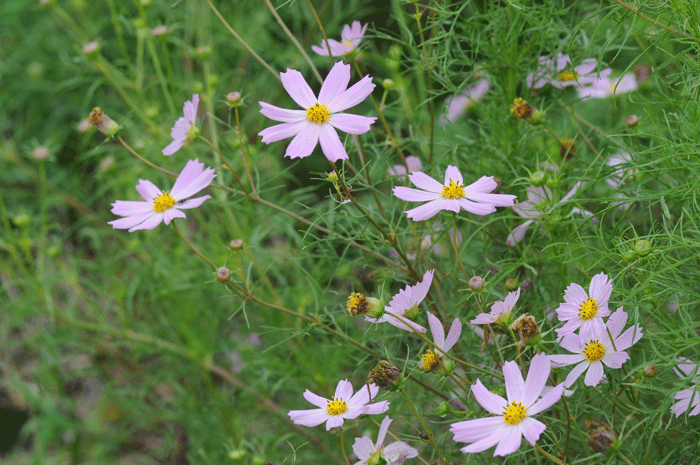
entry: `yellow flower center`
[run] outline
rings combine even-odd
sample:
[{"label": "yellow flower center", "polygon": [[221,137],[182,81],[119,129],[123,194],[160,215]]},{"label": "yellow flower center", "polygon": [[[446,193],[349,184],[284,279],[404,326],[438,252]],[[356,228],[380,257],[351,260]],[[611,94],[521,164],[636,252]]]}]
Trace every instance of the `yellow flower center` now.
[{"label": "yellow flower center", "polygon": [[336,398],[335,395],[332,399],[327,401],[326,413],[330,415],[340,415],[344,413],[348,410],[347,403],[341,398]]},{"label": "yellow flower center", "polygon": [[527,120],[533,116],[534,110],[532,106],[528,102],[523,99],[519,97],[515,99],[513,104],[510,109],[511,114],[515,117],[519,119]]},{"label": "yellow flower center", "polygon": [[590,297],[589,297],[580,305],[578,315],[582,321],[587,321],[595,317],[599,308],[596,300]]},{"label": "yellow flower center", "polygon": [[348,298],[347,305],[347,309],[351,316],[356,316],[367,313],[369,306],[369,301],[362,293],[352,292]]},{"label": "yellow flower center", "polygon": [[527,409],[521,402],[517,402],[513,401],[506,406],[503,413],[503,418],[504,422],[508,425],[515,425],[519,423],[526,418],[527,414]]},{"label": "yellow flower center", "polygon": [[343,41],[341,42],[349,47],[351,46],[351,42],[349,40],[345,40]]},{"label": "yellow flower center", "polygon": [[431,371],[439,366],[439,357],[433,350],[429,349],[421,356],[422,360],[422,366],[425,371]]},{"label": "yellow flower center", "polygon": [[564,71],[557,76],[557,79],[561,81],[575,81],[578,79],[579,75],[576,73],[572,71]]},{"label": "yellow flower center", "polygon": [[177,202],[174,197],[172,197],[168,191],[162,191],[163,193],[153,201],[153,210],[156,212],[163,212],[175,206]]},{"label": "yellow flower center", "polygon": [[448,199],[454,199],[463,198],[465,195],[465,191],[463,187],[459,184],[455,183],[451,178],[449,184],[442,189],[441,193],[441,197]]},{"label": "yellow flower center", "polygon": [[308,108],[306,116],[309,121],[312,122],[318,123],[319,125],[328,121],[331,115],[331,113],[328,109],[326,105],[318,103]]},{"label": "yellow flower center", "polygon": [[604,357],[606,349],[604,345],[598,341],[600,339],[590,339],[582,352],[587,360],[590,362],[596,362],[600,361]]}]

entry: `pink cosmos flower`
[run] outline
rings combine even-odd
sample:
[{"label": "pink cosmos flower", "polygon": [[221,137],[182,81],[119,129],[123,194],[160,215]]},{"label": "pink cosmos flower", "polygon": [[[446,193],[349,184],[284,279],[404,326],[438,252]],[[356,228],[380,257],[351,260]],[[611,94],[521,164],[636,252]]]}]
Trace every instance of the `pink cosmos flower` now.
[{"label": "pink cosmos flower", "polygon": [[[447,99],[446,104],[446,121],[453,122],[465,115],[469,107],[474,103],[482,99],[491,86],[490,82],[486,78],[478,81],[475,85],[467,89],[460,94],[454,95]],[[441,121],[441,125],[444,125],[445,121]]]},{"label": "pink cosmos flower", "polygon": [[129,233],[141,229],[153,229],[163,221],[167,225],[175,218],[186,218],[186,214],[179,210],[199,207],[203,202],[212,197],[208,195],[192,199],[188,198],[208,186],[216,176],[212,168],[204,169],[204,164],[195,159],[188,162],[178,177],[171,191],[161,191],[150,181],[140,179],[136,189],[145,201],[122,201],[118,200],[112,204],[112,213],[125,217],[109,222],[115,229],[129,229]]},{"label": "pink cosmos flower", "polygon": [[516,361],[506,362],[503,366],[507,399],[491,392],[478,379],[472,387],[472,393],[479,404],[489,412],[498,416],[463,421],[452,424],[450,429],[454,434],[454,441],[472,443],[460,450],[466,453],[482,452],[496,445],[494,456],[505,456],[518,450],[524,437],[533,446],[546,428],[545,424],[533,417],[549,408],[561,398],[564,388],[561,383],[542,395],[550,370],[550,363],[545,354],[541,353],[532,358],[526,381],[524,380]]},{"label": "pink cosmos flower", "polygon": [[334,427],[342,426],[345,419],[354,419],[363,414],[377,414],[384,413],[389,407],[389,402],[385,401],[369,404],[367,403],[377,395],[379,388],[372,383],[363,386],[354,396],[352,385],[347,379],[339,381],[334,395],[331,400],[326,399],[315,394],[307,389],[303,394],[305,399],[318,408],[307,410],[293,410],[287,413],[291,420],[296,424],[313,427],[325,422],[327,431]]},{"label": "pink cosmos flower", "polygon": [[[573,187],[563,198],[549,209],[548,206],[552,201],[552,192],[547,186],[541,187],[529,186],[526,188],[528,200],[517,204],[512,207],[514,212],[527,220],[513,229],[509,235],[506,242],[508,246],[512,247],[523,239],[528,228],[534,223],[539,223],[539,219],[545,215],[547,211],[559,206],[563,204],[573,197],[579,189],[585,186],[586,182],[579,181]],[[580,214],[585,217],[594,217],[592,212],[574,206],[570,212]]]},{"label": "pink cosmos flower", "polygon": [[[335,57],[346,55],[356,49],[365,33],[368,23],[366,23],[363,27],[359,21],[354,21],[351,26],[345,25],[341,33],[341,42],[332,39],[328,39],[328,45],[330,46],[331,54]],[[322,40],[321,45],[319,46],[312,45],[311,47],[314,52],[325,57],[329,55],[325,40]]]},{"label": "pink cosmos flower", "polygon": [[527,86],[534,89],[541,88],[548,83],[557,88],[562,88],[568,86],[580,86],[593,83],[600,78],[608,76],[612,71],[609,67],[596,74],[597,62],[594,58],[585,59],[580,65],[573,68],[573,70],[569,69],[572,62],[569,56],[565,54],[559,53],[555,59],[547,58],[542,55],[539,59],[538,69],[533,73],[528,74],[526,80]]},{"label": "pink cosmos flower", "polygon": [[565,301],[556,310],[559,320],[566,322],[562,328],[557,328],[556,331],[560,337],[575,332],[579,327],[581,336],[584,340],[588,340],[592,334],[600,334],[606,330],[602,319],[610,315],[608,301],[613,288],[612,283],[606,274],[601,272],[592,278],[588,294],[579,284],[571,283],[565,291],[564,297]]},{"label": "pink cosmos flower", "polygon": [[552,355],[548,357],[556,368],[578,363],[571,371],[564,382],[566,388],[570,387],[585,370],[587,372],[583,383],[588,386],[595,386],[599,384],[604,375],[603,365],[616,369],[621,368],[624,362],[628,360],[629,356],[625,351],[638,341],[643,336],[642,329],[638,324],[628,328],[622,335],[621,333],[627,321],[628,316],[620,306],[608,319],[604,328],[585,337],[573,333],[565,335],[560,342],[560,346],[574,354],[570,355]]},{"label": "pink cosmos flower", "polygon": [[688,413],[688,417],[700,414],[700,366],[693,363],[688,358],[680,358],[676,360],[679,364],[673,369],[680,378],[692,377],[693,387],[680,390],[673,397],[678,401],[671,407],[671,411],[678,417],[692,407],[692,410]]},{"label": "pink cosmos flower", "polygon": [[484,176],[469,186],[464,187],[462,175],[456,167],[451,165],[446,170],[444,185],[422,172],[415,172],[408,176],[412,183],[422,190],[399,186],[393,188],[393,194],[401,200],[419,202],[427,201],[428,203],[405,212],[409,218],[415,221],[421,221],[431,218],[441,210],[447,210],[459,213],[461,208],[478,215],[486,215],[496,211],[496,206],[506,207],[514,205],[515,195],[491,194],[498,186],[493,177]]},{"label": "pink cosmos flower", "polygon": [[576,88],[578,96],[583,100],[590,98],[605,98],[634,91],[639,87],[634,73],[628,73],[616,80],[606,77],[601,76],[601,78],[594,81],[589,85],[578,87]]},{"label": "pink cosmos flower", "polygon": [[162,150],[163,155],[170,156],[179,150],[187,142],[196,138],[200,130],[196,126],[196,118],[199,100],[198,94],[193,94],[192,100],[185,102],[183,110],[184,116],[179,118],[175,123],[171,131],[171,136],[174,140],[169,145]]},{"label": "pink cosmos flower", "polygon": [[[423,168],[420,158],[414,155],[410,155],[405,158],[406,164],[408,167],[408,173],[412,173],[417,171],[421,171]],[[402,164],[398,164],[388,169],[388,174],[395,176],[407,174],[406,166]]]},{"label": "pink cosmos flower", "polygon": [[322,86],[317,99],[299,71],[289,69],[280,75],[283,85],[291,97],[304,110],[292,110],[279,108],[264,102],[259,102],[262,107],[261,113],[271,119],[282,123],[265,129],[259,133],[263,142],[267,144],[294,136],[284,155],[291,158],[301,158],[309,156],[319,142],[325,156],[332,162],[349,157],[335,129],[352,134],[363,134],[369,131],[376,118],[344,113],[342,111],[355,106],[367,98],[375,87],[370,76],[366,76],[351,87],[347,88],[351,75],[349,66],[340,61],[333,66]]},{"label": "pink cosmos flower", "polygon": [[400,465],[404,463],[406,459],[418,456],[418,451],[404,442],[397,441],[383,448],[383,443],[390,424],[392,421],[387,415],[382,422],[379,431],[376,444],[372,443],[371,439],[366,437],[356,438],[353,447],[353,451],[360,460],[353,465],[366,465],[369,463],[379,463],[379,457],[383,458],[387,465]]},{"label": "pink cosmos flower", "polygon": [[512,311],[520,296],[520,287],[515,291],[509,293],[504,301],[496,301],[491,307],[491,313],[481,313],[469,323],[473,325],[478,324],[490,324],[508,320]]},{"label": "pink cosmos flower", "polygon": [[428,349],[422,356],[422,360],[418,368],[427,371],[436,371],[441,373],[451,371],[451,367],[447,366],[443,363],[443,356],[455,345],[461,334],[462,330],[462,324],[458,318],[454,319],[448,333],[447,338],[445,338],[445,331],[443,326],[439,319],[428,311],[428,319],[434,343],[438,350],[432,349]]},{"label": "pink cosmos flower", "polygon": [[427,329],[412,321],[410,323],[412,328],[405,323],[401,321],[396,316],[407,318],[403,315],[408,312],[417,310],[418,306],[425,298],[430,288],[435,270],[430,270],[425,273],[422,281],[413,286],[407,286],[396,294],[385,308],[385,312],[380,318],[372,318],[365,315],[366,320],[375,323],[387,322],[396,327],[408,331],[413,331],[425,333]]}]

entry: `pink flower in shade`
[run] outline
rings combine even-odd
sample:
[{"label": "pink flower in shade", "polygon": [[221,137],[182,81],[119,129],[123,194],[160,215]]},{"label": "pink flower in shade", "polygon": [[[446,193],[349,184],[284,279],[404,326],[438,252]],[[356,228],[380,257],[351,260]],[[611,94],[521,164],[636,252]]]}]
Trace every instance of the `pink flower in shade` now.
[{"label": "pink flower in shade", "polygon": [[433,338],[434,343],[437,349],[428,349],[422,356],[422,360],[418,368],[427,371],[435,371],[439,373],[444,374],[451,371],[451,362],[448,364],[444,363],[443,356],[455,345],[461,334],[462,330],[462,324],[458,318],[455,318],[448,332],[447,338],[445,338],[445,331],[443,326],[439,319],[431,313],[427,311],[429,324]]},{"label": "pink flower in shade", "polygon": [[309,156],[319,142],[325,156],[332,162],[349,157],[335,129],[352,134],[363,134],[369,131],[376,118],[340,112],[356,105],[365,100],[375,87],[370,76],[366,76],[348,89],[347,86],[351,77],[350,66],[340,61],[333,66],[322,86],[317,99],[299,71],[289,69],[280,75],[283,85],[291,97],[304,110],[292,110],[279,108],[264,102],[259,102],[262,107],[260,111],[266,117],[283,123],[265,129],[259,133],[263,142],[267,144],[294,136],[284,155],[291,158],[301,158]]},{"label": "pink flower in shade", "polygon": [[196,118],[199,99],[198,94],[193,94],[192,100],[185,102],[183,110],[184,116],[179,118],[175,123],[171,131],[171,136],[174,140],[169,145],[162,150],[163,155],[171,156],[175,153],[187,142],[196,138],[200,130],[196,127]]},{"label": "pink flower in shade", "polygon": [[560,367],[578,363],[571,371],[564,382],[566,388],[570,387],[585,370],[587,372],[583,383],[588,386],[595,386],[599,384],[604,375],[603,365],[616,369],[621,368],[624,362],[628,360],[629,356],[625,351],[638,341],[643,336],[642,329],[638,324],[628,328],[622,335],[621,333],[627,321],[628,316],[620,306],[608,319],[604,328],[585,337],[578,334],[567,334],[560,340],[560,346],[574,354],[570,355],[554,355],[548,356],[555,367]]},{"label": "pink flower in shade", "polygon": [[473,325],[480,324],[488,324],[497,323],[508,320],[512,311],[520,296],[520,287],[515,291],[509,293],[504,301],[496,301],[491,307],[491,313],[481,313],[469,323]]},{"label": "pink flower in shade", "polygon": [[379,456],[386,461],[386,465],[400,465],[404,463],[406,459],[418,456],[418,451],[404,442],[397,441],[383,448],[383,444],[387,431],[392,421],[387,415],[382,422],[378,433],[376,446],[368,437],[356,438],[353,447],[353,451],[360,460],[353,465],[366,465],[370,462],[374,464],[379,463]]},{"label": "pink flower in shade", "polygon": [[161,191],[150,181],[140,179],[136,189],[145,201],[117,201],[113,203],[111,213],[123,217],[108,223],[116,229],[127,229],[131,232],[141,229],[153,229],[163,221],[167,225],[175,218],[183,218],[187,216],[180,210],[199,207],[203,202],[212,197],[208,195],[192,199],[188,198],[208,186],[216,176],[212,168],[204,169],[204,164],[195,159],[188,162],[178,177],[171,191]]},{"label": "pink flower in shade", "polygon": [[[417,171],[421,171],[423,168],[420,158],[414,155],[410,155],[405,158],[406,165],[408,166],[408,173],[412,173]],[[403,175],[407,174],[407,170],[405,164],[398,164],[388,169],[388,174],[394,176]]]},{"label": "pink flower in shade", "polygon": [[[579,181],[574,186],[562,199],[550,208],[547,207],[553,199],[551,190],[547,186],[541,187],[529,186],[526,188],[528,200],[517,204],[512,207],[514,212],[527,220],[513,229],[509,235],[506,242],[508,246],[512,247],[523,239],[528,228],[534,223],[539,223],[539,219],[548,211],[565,203],[577,193],[580,188],[584,187],[588,183]],[[580,214],[585,217],[594,217],[592,212],[577,207],[573,207],[571,213]]]},{"label": "pink flower in shade", "polygon": [[393,188],[393,194],[401,200],[427,203],[406,212],[409,218],[415,221],[421,221],[431,218],[441,210],[448,210],[459,214],[461,208],[478,215],[486,215],[496,211],[496,206],[506,207],[514,205],[515,195],[491,194],[498,186],[493,177],[484,176],[469,186],[464,187],[462,175],[456,167],[451,165],[446,170],[444,185],[422,172],[415,172],[409,175],[409,180],[421,190],[400,186]]},{"label": "pink flower in shade", "polygon": [[575,88],[580,99],[596,98],[605,98],[631,92],[639,88],[634,73],[628,73],[616,80],[606,77],[602,77],[596,80],[589,85],[579,87]]},{"label": "pink flower in shade", "polygon": [[[356,49],[365,33],[368,23],[363,26],[359,21],[354,21],[351,26],[345,25],[341,33],[341,42],[332,39],[328,39],[328,44],[330,47],[331,54],[335,57],[346,55]],[[320,46],[311,45],[311,49],[316,53],[323,56],[327,56],[329,55],[325,40],[322,40]]]},{"label": "pink flower in shade", "polygon": [[370,400],[377,396],[379,388],[373,383],[365,385],[354,395],[352,385],[348,380],[341,380],[338,384],[334,396],[329,400],[319,396],[308,390],[304,391],[304,399],[319,408],[307,410],[293,410],[287,413],[291,420],[296,424],[313,427],[325,422],[327,431],[334,427],[342,426],[345,419],[354,419],[363,414],[380,414],[388,410],[390,402],[386,401],[369,404]]},{"label": "pink flower in shade", "polygon": [[592,83],[601,78],[609,76],[613,69],[607,68],[596,74],[597,62],[594,58],[586,59],[579,65],[571,69],[571,60],[569,56],[559,52],[556,59],[547,58],[543,56],[539,58],[538,68],[535,72],[527,75],[526,82],[528,86],[534,89],[541,88],[548,83],[557,88],[562,88],[568,86],[581,86]]},{"label": "pink flower in shade", "polygon": [[395,316],[403,317],[401,319],[408,319],[403,315],[408,312],[413,313],[417,310],[418,306],[425,298],[430,288],[435,270],[430,270],[425,273],[422,281],[413,286],[407,286],[396,294],[385,308],[385,312],[380,318],[372,318],[365,315],[366,320],[375,323],[387,322],[396,327],[408,331],[414,331],[422,333],[426,332],[425,328],[412,321],[409,322],[412,328]]},{"label": "pink flower in shade", "polygon": [[692,416],[700,414],[700,366],[693,363],[688,358],[680,358],[676,360],[679,364],[673,369],[680,378],[688,378],[692,377],[693,387],[680,390],[674,395],[674,399],[678,401],[671,407],[671,411],[678,417],[692,407],[692,409],[687,416]]},{"label": "pink flower in shade", "polygon": [[565,322],[564,326],[555,330],[560,337],[572,333],[580,328],[581,337],[585,340],[589,339],[592,334],[600,334],[606,330],[602,319],[610,315],[608,303],[613,287],[611,282],[606,274],[601,272],[592,278],[588,293],[578,284],[572,283],[566,288],[564,296],[565,302],[560,304],[556,311],[559,320]]},{"label": "pink flower in shade", "polygon": [[[450,122],[453,122],[465,115],[469,107],[474,103],[482,99],[491,86],[490,82],[486,79],[482,79],[473,86],[467,89],[463,92],[452,96],[446,100],[446,120]],[[443,115],[443,119],[440,124],[445,125],[445,115]]]},{"label": "pink flower in shade", "polygon": [[550,372],[550,362],[544,353],[532,357],[527,377],[524,381],[516,361],[506,362],[503,366],[507,399],[488,391],[478,379],[472,387],[472,393],[479,404],[489,412],[497,416],[462,421],[452,424],[450,429],[456,442],[466,442],[471,444],[461,449],[464,453],[478,453],[495,446],[494,456],[504,456],[519,450],[523,437],[533,446],[546,428],[545,424],[533,417],[549,408],[561,398],[564,388],[561,383],[542,395]]}]

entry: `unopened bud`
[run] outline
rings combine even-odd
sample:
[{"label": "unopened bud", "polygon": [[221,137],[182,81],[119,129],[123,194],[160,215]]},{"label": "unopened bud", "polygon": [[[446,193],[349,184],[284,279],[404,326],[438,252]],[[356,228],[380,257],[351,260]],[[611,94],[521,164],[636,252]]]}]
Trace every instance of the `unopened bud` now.
[{"label": "unopened bud", "polygon": [[595,452],[606,454],[613,451],[614,446],[617,441],[617,436],[613,428],[609,424],[602,422],[598,423],[587,420],[585,422],[590,437],[585,441],[589,448]]},{"label": "unopened bud", "polygon": [[338,183],[339,179],[337,173],[334,171],[328,173],[327,178],[328,181],[334,183]]},{"label": "unopened bud", "polygon": [[530,175],[530,183],[534,186],[539,187],[543,186],[546,182],[548,177],[545,171],[541,170],[537,170],[539,171],[536,171]]},{"label": "unopened bud", "polygon": [[651,378],[655,377],[658,373],[658,366],[655,364],[649,364],[651,365],[646,365],[643,369],[643,373],[646,377]]},{"label": "unopened bud", "polygon": [[168,34],[168,30],[167,26],[163,25],[159,25],[152,29],[152,32],[151,30],[153,36],[158,38],[163,37]]},{"label": "unopened bud", "polygon": [[227,102],[227,105],[231,108],[233,108],[238,107],[242,105],[242,98],[240,93],[236,91],[227,94],[226,98]]},{"label": "unopened bud", "polygon": [[96,53],[99,49],[99,43],[95,41],[93,41],[83,46],[82,53],[86,56],[90,56]]},{"label": "unopened bud", "polygon": [[227,282],[230,278],[231,276],[231,272],[228,268],[224,267],[219,267],[216,272],[216,276],[217,280],[223,283]]},{"label": "unopened bud", "polygon": [[364,314],[372,318],[377,318],[384,313],[382,302],[378,299],[364,296],[363,294],[356,292],[352,292],[348,298],[347,303],[347,309],[351,316],[356,316]]},{"label": "unopened bud", "polygon": [[475,292],[479,292],[479,291],[483,290],[484,285],[484,281],[482,277],[480,276],[474,276],[470,278],[468,283],[471,290]]},{"label": "unopened bud", "polygon": [[103,112],[100,107],[95,107],[92,111],[89,117],[89,122],[96,127],[100,132],[109,137],[116,135],[120,128],[119,125]]},{"label": "unopened bud", "polygon": [[396,85],[394,81],[392,79],[388,79],[388,78],[383,80],[382,84],[384,88],[384,89],[389,90],[394,89]]},{"label": "unopened bud", "polygon": [[196,49],[196,54],[198,58],[203,59],[201,60],[208,59],[212,54],[212,50],[210,46],[206,45],[202,46],[201,46]]},{"label": "unopened bud", "polygon": [[514,278],[510,278],[506,280],[505,285],[506,289],[511,292],[516,290],[519,286],[519,282]]},{"label": "unopened bud", "polygon": [[33,150],[32,154],[34,158],[40,161],[42,161],[48,158],[50,154],[50,153],[49,149],[45,146],[38,146]]},{"label": "unopened bud", "polygon": [[394,391],[398,389],[403,381],[403,378],[400,369],[386,360],[381,360],[370,372],[367,379],[367,383],[373,383],[384,390]]},{"label": "unopened bud", "polygon": [[450,402],[455,409],[459,411],[466,411],[467,409],[466,405],[461,401],[458,399],[454,399],[450,401]]},{"label": "unopened bud", "polygon": [[230,241],[229,246],[232,250],[240,250],[244,247],[244,243],[242,239],[235,239]]},{"label": "unopened bud", "polygon": [[636,115],[631,115],[627,117],[625,121],[627,126],[630,127],[634,127],[638,125],[639,121],[639,117]]},{"label": "unopened bud", "polygon": [[651,243],[649,240],[643,239],[639,239],[635,244],[635,251],[638,255],[642,256],[645,256],[649,254],[651,250]]},{"label": "unopened bud", "polygon": [[528,291],[532,289],[533,281],[532,279],[528,278],[526,278],[521,282],[520,287],[523,291]]}]

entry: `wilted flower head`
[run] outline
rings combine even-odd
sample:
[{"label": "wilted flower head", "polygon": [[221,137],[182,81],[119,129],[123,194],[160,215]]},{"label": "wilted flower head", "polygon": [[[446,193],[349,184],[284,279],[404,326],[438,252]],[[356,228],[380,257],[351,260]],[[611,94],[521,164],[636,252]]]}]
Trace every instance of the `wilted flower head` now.
[{"label": "wilted flower head", "polygon": [[380,414],[389,409],[389,402],[385,401],[368,404],[377,395],[379,388],[373,384],[364,385],[353,395],[352,384],[347,380],[341,380],[338,384],[334,395],[330,400],[317,395],[307,389],[303,395],[306,400],[318,408],[317,409],[301,410],[293,410],[288,413],[291,420],[296,424],[311,427],[319,425],[325,422],[327,431],[334,427],[342,426],[345,419],[354,419],[363,414]]},{"label": "wilted flower head", "polygon": [[112,214],[125,217],[108,223],[116,229],[127,229],[131,232],[140,229],[153,229],[162,222],[168,224],[175,218],[185,218],[186,216],[181,210],[199,207],[204,201],[212,197],[208,195],[192,199],[188,198],[208,186],[216,176],[212,168],[204,169],[204,164],[195,159],[188,162],[178,177],[171,191],[161,191],[151,182],[147,180],[139,180],[136,189],[145,201],[122,201],[118,200],[112,204]]},{"label": "wilted flower head", "polygon": [[516,330],[518,332],[520,339],[517,343],[518,345],[523,346],[534,344],[539,340],[540,330],[538,325],[534,317],[526,313],[526,314],[520,316],[511,324],[510,329]]},{"label": "wilted flower head", "polygon": [[548,83],[557,88],[562,88],[568,86],[580,86],[593,83],[601,77],[606,77],[613,71],[609,67],[596,74],[597,60],[592,58],[584,59],[580,65],[574,67],[569,56],[560,52],[555,59],[540,56],[537,70],[533,73],[528,74],[526,80],[527,86],[535,89],[540,88]]},{"label": "wilted flower head", "polygon": [[387,415],[382,422],[379,431],[376,444],[372,443],[371,439],[366,437],[356,438],[353,447],[353,451],[360,460],[353,465],[377,465],[381,463],[379,459],[380,457],[385,460],[386,465],[400,465],[404,463],[406,459],[418,456],[418,451],[404,442],[397,441],[385,447],[383,445],[385,437],[392,420]]},{"label": "wilted flower head", "polygon": [[192,100],[185,102],[183,110],[184,116],[179,118],[175,123],[171,131],[171,136],[174,140],[169,145],[162,150],[163,155],[171,156],[175,153],[187,142],[196,138],[199,133],[199,129],[196,125],[196,118],[199,100],[198,94],[193,94]]},{"label": "wilted flower head", "polygon": [[496,445],[494,456],[504,456],[519,450],[523,436],[533,446],[546,428],[545,424],[533,417],[549,408],[561,398],[564,389],[562,383],[544,393],[545,387],[550,371],[550,363],[546,355],[542,353],[532,358],[526,380],[523,379],[520,369],[515,361],[506,362],[503,366],[507,399],[491,392],[478,379],[472,387],[472,393],[479,404],[496,417],[488,417],[463,421],[452,424],[450,429],[456,442],[466,442],[471,444],[461,449],[464,453],[475,453],[484,451]]},{"label": "wilted flower head", "polygon": [[304,110],[291,110],[279,108],[264,102],[259,102],[262,107],[260,111],[266,117],[283,123],[265,129],[259,133],[264,143],[268,144],[294,136],[284,155],[293,159],[309,156],[319,142],[325,156],[332,162],[349,157],[335,129],[352,134],[363,134],[369,131],[376,118],[341,112],[358,104],[367,98],[375,87],[370,76],[366,76],[348,89],[347,86],[351,78],[350,67],[339,60],[332,68],[322,86],[317,99],[299,71],[289,69],[280,75],[283,85],[291,97]]},{"label": "wilted flower head", "polygon": [[368,376],[367,383],[375,383],[379,388],[392,391],[396,390],[400,385],[403,378],[400,369],[388,361],[386,360],[380,360],[377,364],[370,372]]},{"label": "wilted flower head", "polygon": [[513,205],[516,196],[490,193],[499,186],[493,177],[484,176],[475,182],[465,187],[461,173],[456,167],[449,165],[446,170],[444,185],[422,172],[415,172],[409,175],[409,180],[421,190],[401,186],[393,187],[393,194],[401,200],[427,203],[405,212],[409,218],[415,221],[421,221],[431,218],[441,210],[448,210],[458,214],[462,208],[477,215],[486,215],[496,211],[496,206],[506,207]]},{"label": "wilted flower head", "polygon": [[612,427],[608,424],[603,422],[597,423],[589,420],[585,420],[585,424],[589,434],[589,438],[586,439],[586,443],[591,450],[603,454],[607,454],[610,448],[614,445],[617,440],[617,435]]},{"label": "wilted flower head", "polygon": [[120,128],[118,124],[103,112],[100,107],[95,107],[90,114],[88,119],[90,123],[96,127],[101,133],[109,137],[116,135]]},{"label": "wilted flower head", "polygon": [[514,99],[513,105],[510,108],[510,112],[515,118],[520,119],[532,124],[536,124],[540,122],[542,118],[542,114],[533,107],[526,101],[519,97]]},{"label": "wilted flower head", "polygon": [[[341,41],[339,42],[333,39],[328,39],[328,45],[330,48],[331,54],[335,57],[346,55],[356,49],[365,33],[368,23],[366,23],[363,27],[359,21],[354,21],[351,26],[345,25],[341,33]],[[311,47],[314,52],[325,57],[329,55],[325,40],[322,40],[320,46],[311,45]]]}]

